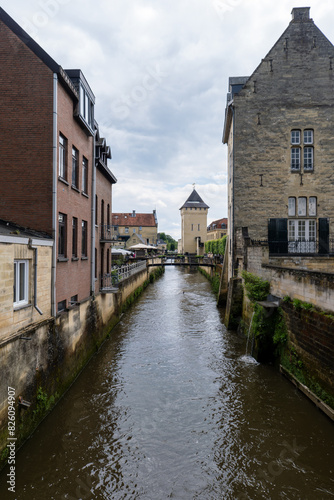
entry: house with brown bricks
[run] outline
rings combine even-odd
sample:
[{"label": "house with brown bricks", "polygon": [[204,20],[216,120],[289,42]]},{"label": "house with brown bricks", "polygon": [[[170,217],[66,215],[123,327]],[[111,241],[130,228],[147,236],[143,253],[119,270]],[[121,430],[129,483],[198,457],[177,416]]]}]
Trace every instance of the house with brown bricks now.
[{"label": "house with brown bricks", "polygon": [[[229,243],[227,248],[229,263],[229,278],[235,277],[243,269],[257,268],[259,273],[264,273],[264,265],[334,272],[334,155],[334,47],[310,17],[310,8],[293,8],[291,22],[279,39],[261,61],[250,77],[230,77],[227,98],[223,138],[228,150],[228,201]],[[290,293],[302,295],[295,287]]]},{"label": "house with brown bricks", "polygon": [[120,246],[118,247],[128,248],[136,244],[142,243],[143,244],[156,246],[158,238],[158,221],[156,211],[154,209],[152,213],[138,213],[134,210],[129,213],[112,213],[112,220],[114,243],[115,247]]},{"label": "house with brown bricks", "polygon": [[105,140],[100,137],[99,128],[94,116],[95,96],[81,69],[65,70],[30,37],[4,10],[0,8],[0,47],[1,61],[0,88],[2,99],[0,127],[6,140],[1,140],[0,153],[2,181],[0,191],[0,218],[13,224],[48,235],[53,241],[51,273],[51,310],[53,316],[85,300],[99,291],[99,281],[101,274],[108,269],[110,258],[110,237],[107,229],[111,219],[112,185],[117,181],[106,164],[111,154]]}]

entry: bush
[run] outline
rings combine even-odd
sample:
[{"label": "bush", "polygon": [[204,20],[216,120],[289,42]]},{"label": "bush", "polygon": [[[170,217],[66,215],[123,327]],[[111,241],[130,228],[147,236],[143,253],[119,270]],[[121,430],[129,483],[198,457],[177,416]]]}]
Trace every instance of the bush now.
[{"label": "bush", "polygon": [[248,272],[244,271],[243,270],[242,275],[248,298],[252,301],[262,301],[266,300],[268,294],[270,289],[270,283]]}]

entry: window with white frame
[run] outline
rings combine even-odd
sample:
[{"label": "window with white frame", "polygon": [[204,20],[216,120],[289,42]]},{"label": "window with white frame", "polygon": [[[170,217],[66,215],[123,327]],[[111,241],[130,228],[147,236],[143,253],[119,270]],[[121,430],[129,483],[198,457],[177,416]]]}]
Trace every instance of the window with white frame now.
[{"label": "window with white frame", "polygon": [[67,170],[66,166],[67,152],[67,139],[61,134],[59,134],[59,170],[58,174],[62,179],[67,180]]},{"label": "window with white frame", "polygon": [[305,216],[307,215],[306,210],[306,202],[307,198],[305,197],[299,197],[298,200],[298,216]]},{"label": "window with white frame", "polygon": [[303,166],[304,172],[313,171],[314,167],[314,131],[311,129],[305,129],[302,131],[294,128],[291,132],[291,138],[290,142],[291,146],[291,171],[300,171]]},{"label": "window with white frame", "polygon": [[79,153],[77,149],[73,146],[72,149],[72,186],[78,188],[79,176]]},{"label": "window with white frame", "polygon": [[88,193],[88,160],[84,157],[83,156],[82,163],[82,192],[86,194]]},{"label": "window with white frame", "polygon": [[288,200],[288,215],[291,216],[295,216],[296,214],[296,198],[294,197],[289,197]]},{"label": "window with white frame", "polygon": [[29,284],[29,260],[14,260],[14,273],[13,296],[13,301],[14,307],[20,307],[28,304],[29,296],[28,298]]},{"label": "window with white frame", "polygon": [[313,196],[311,197],[309,197],[309,216],[316,216],[317,214],[317,198]]}]

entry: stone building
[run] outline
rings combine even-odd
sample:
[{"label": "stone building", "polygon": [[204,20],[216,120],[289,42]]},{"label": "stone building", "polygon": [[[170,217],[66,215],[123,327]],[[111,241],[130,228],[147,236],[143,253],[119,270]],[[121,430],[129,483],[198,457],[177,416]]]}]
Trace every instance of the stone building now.
[{"label": "stone building", "polygon": [[227,234],[228,224],[228,219],[226,218],[221,218],[210,223],[208,227],[207,228],[207,241],[212,240],[216,240],[221,238]]},{"label": "stone building", "polygon": [[204,244],[206,240],[207,226],[207,217],[209,206],[205,204],[202,199],[194,188],[192,192],[180,209],[181,215],[181,244],[178,245],[178,252],[184,254],[188,253],[191,254],[204,255]]},{"label": "stone building", "polygon": [[[101,144],[94,115],[95,97],[91,88],[81,70],[65,70],[44,51],[4,10],[0,8],[0,47],[1,61],[0,88],[2,99],[0,126],[6,137],[6,141],[1,141],[0,150],[2,181],[0,212],[1,219],[45,233],[53,238],[51,288],[52,316],[86,300],[100,288],[96,282],[99,271],[107,267],[107,253],[103,248],[104,242],[95,232],[95,224],[102,224],[111,217],[111,186],[116,180],[108,170],[105,140]],[[102,145],[101,157],[95,156],[95,147],[98,155]]]},{"label": "stone building", "polygon": [[223,138],[223,142],[228,145],[228,157],[229,279],[237,274],[237,270],[248,268],[246,248],[252,245],[262,245],[262,263],[278,263],[277,258],[286,257],[285,264],[280,259],[280,264],[292,267],[299,265],[309,269],[321,269],[334,270],[333,261],[334,207],[333,147],[334,129],[334,47],[314,23],[309,14],[310,8],[293,8],[292,20],[283,34],[249,77],[231,77],[229,81]]},{"label": "stone building", "polygon": [[152,213],[137,213],[134,209],[131,213],[115,213],[112,215],[112,219],[114,242],[114,246],[120,246],[124,248],[128,248],[136,244],[140,243],[148,245],[157,245],[158,233],[158,223],[156,211],[154,209]]}]

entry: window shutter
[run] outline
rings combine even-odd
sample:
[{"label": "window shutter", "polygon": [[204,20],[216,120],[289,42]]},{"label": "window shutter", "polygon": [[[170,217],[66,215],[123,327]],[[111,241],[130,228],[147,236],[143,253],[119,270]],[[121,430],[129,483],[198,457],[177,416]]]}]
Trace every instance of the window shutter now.
[{"label": "window shutter", "polygon": [[273,254],[288,254],[288,242],[287,225],[287,221],[286,217],[281,219],[269,219],[268,228],[268,232],[269,252]]},{"label": "window shutter", "polygon": [[329,219],[325,218],[319,218],[319,254],[328,254],[329,252]]}]

